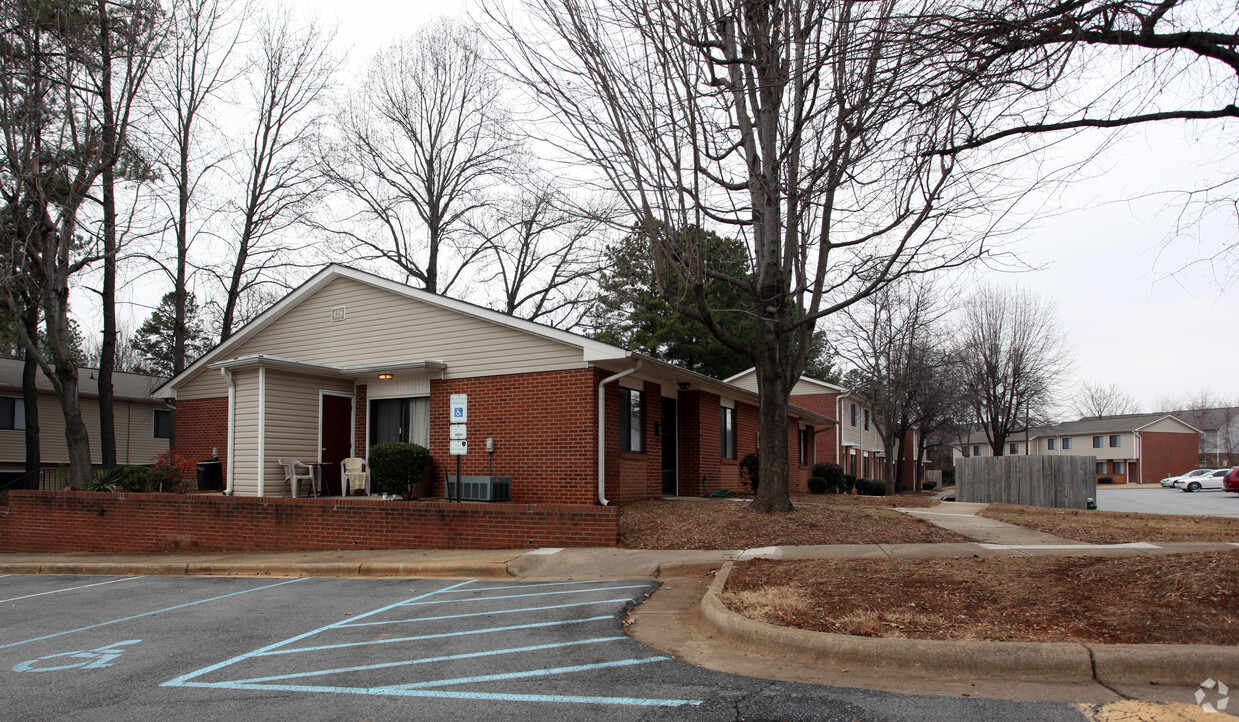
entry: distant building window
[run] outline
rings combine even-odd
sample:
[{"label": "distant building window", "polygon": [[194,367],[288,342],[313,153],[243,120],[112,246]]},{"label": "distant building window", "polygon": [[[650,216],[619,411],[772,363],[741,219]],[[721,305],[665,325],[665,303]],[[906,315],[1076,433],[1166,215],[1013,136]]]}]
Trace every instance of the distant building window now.
[{"label": "distant building window", "polygon": [[1009,454],[1012,455],[1018,454],[1018,444],[1012,442],[1009,446]]},{"label": "distant building window", "polygon": [[721,407],[721,457],[727,459],[736,459],[736,442],[735,409],[726,407]]},{"label": "distant building window", "polygon": [[171,411],[155,409],[153,413],[153,438],[160,439],[170,439],[171,435]]},{"label": "distant building window", "polygon": [[1103,462],[1096,462],[1096,474],[1106,474],[1106,462],[1102,461]]},{"label": "distant building window", "polygon": [[0,430],[26,430],[24,402],[23,398],[7,397],[0,397]]},{"label": "distant building window", "polygon": [[1098,435],[1092,437],[1092,448],[1104,448],[1104,440],[1105,440],[1103,436]]},{"label": "distant building window", "polygon": [[1068,450],[1072,449],[1072,438],[1068,437],[1063,437],[1061,440],[1062,443],[1061,446],[1063,450]]},{"label": "distant building window", "polygon": [[850,406],[850,426],[857,427],[858,412],[858,408],[854,402]]},{"label": "distant building window", "polygon": [[1056,450],[1057,439],[1051,438],[1047,440],[1047,446],[1048,450]]},{"label": "distant building window", "polygon": [[867,408],[864,411],[864,423],[863,428],[867,431],[870,427],[870,412]]},{"label": "distant building window", "polygon": [[1114,448],[1121,448],[1121,436],[1117,434],[1109,435],[1109,447]]},{"label": "distant building window", "polygon": [[643,420],[642,395],[640,391],[621,387],[619,403],[619,443],[621,451],[639,453],[643,451]]},{"label": "distant building window", "polygon": [[973,449],[972,453],[973,457],[981,455],[981,445],[975,445],[971,448]]},{"label": "distant building window", "polygon": [[1113,473],[1118,474],[1125,474],[1125,462],[1119,461],[1114,461],[1113,464]]}]

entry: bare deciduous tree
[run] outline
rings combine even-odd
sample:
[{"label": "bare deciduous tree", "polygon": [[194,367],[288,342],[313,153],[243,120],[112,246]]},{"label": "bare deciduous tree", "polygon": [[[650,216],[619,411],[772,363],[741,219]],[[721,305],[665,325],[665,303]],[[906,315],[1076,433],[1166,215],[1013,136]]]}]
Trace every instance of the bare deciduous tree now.
[{"label": "bare deciduous tree", "polygon": [[1069,360],[1062,334],[1051,305],[1021,289],[988,287],[980,289],[965,305],[962,334],[956,352],[963,369],[964,391],[972,407],[975,422],[982,427],[995,457],[1004,455],[1007,438],[1016,430],[1038,420],[1053,401],[1056,384],[1068,368]]},{"label": "bare deciduous tree", "polygon": [[[961,126],[997,86],[956,82],[946,67],[960,51],[924,33],[925,12],[945,12],[946,6],[908,7],[892,2],[673,0],[668,2],[533,0],[528,21],[512,17],[497,3],[487,4],[488,27],[503,37],[494,44],[547,113],[540,121],[551,142],[596,174],[591,180],[618,194],[628,223],[648,242],[662,294],[677,311],[701,322],[721,341],[754,360],[759,391],[760,488],[751,511],[789,511],[786,420],[790,385],[804,369],[816,321],[848,307],[900,277],[966,263],[980,255],[979,229],[952,223],[960,214],[1006,207],[992,192],[994,176],[960,174],[965,162],[984,162],[962,154],[945,157],[931,153],[975,132]],[[701,246],[685,242],[692,227],[740,238],[749,248],[753,275],[741,278],[710,271]],[[711,309],[702,291],[711,280],[731,284],[746,298],[745,308]],[[736,337],[716,321],[718,312],[752,314],[758,330],[752,343]],[[682,297],[671,287],[685,278],[692,293]]]},{"label": "bare deciduous tree", "polygon": [[854,372],[846,377],[853,391],[863,396],[873,410],[876,426],[883,445],[887,492],[893,495],[897,482],[897,459],[904,459],[904,444],[908,433],[916,424],[916,399],[923,386],[933,383],[930,365],[942,336],[937,327],[950,308],[931,284],[923,279],[909,279],[886,287],[840,313],[839,333],[834,344],[838,356],[853,367]]},{"label": "bare deciduous tree", "polygon": [[[349,216],[319,227],[337,236],[350,257],[394,265],[399,272],[432,293],[448,293],[467,267],[485,253],[483,244],[451,244],[462,221],[485,203],[485,191],[506,174],[519,147],[502,96],[498,76],[479,52],[477,33],[459,21],[443,18],[419,28],[414,34],[382,50],[372,59],[362,88],[339,113],[335,141],[323,149],[322,171],[351,210]],[[458,255],[444,263],[449,248]]]},{"label": "bare deciduous tree", "polygon": [[252,129],[243,157],[245,186],[238,210],[240,217],[232,256],[218,276],[225,292],[221,313],[220,341],[230,337],[236,326],[238,309],[246,296],[258,293],[264,284],[283,282],[270,276],[280,269],[310,264],[296,259],[295,249],[282,232],[306,219],[313,200],[321,196],[324,179],[310,156],[322,118],[319,101],[333,82],[341,61],[330,53],[335,31],[324,30],[317,22],[298,23],[287,10],[259,19],[257,56],[252,59],[249,79],[255,105]]},{"label": "bare deciduous tree", "polygon": [[586,289],[602,267],[600,236],[606,227],[606,210],[578,208],[550,184],[533,181],[512,195],[489,204],[467,223],[474,242],[483,246],[491,273],[480,279],[480,286],[495,289],[492,300],[495,308],[505,314],[541,322],[562,329],[571,330],[581,325],[593,296]]},{"label": "bare deciduous tree", "polygon": [[1072,402],[1075,410],[1082,418],[1099,418],[1110,416],[1138,413],[1140,409],[1135,399],[1116,384],[1103,385],[1084,382]]},{"label": "bare deciduous tree", "polygon": [[172,344],[172,375],[185,369],[188,333],[186,304],[190,294],[190,251],[197,234],[191,228],[191,214],[201,209],[201,195],[206,177],[227,157],[226,144],[216,133],[214,143],[204,141],[215,130],[207,113],[211,104],[235,77],[236,70],[231,68],[246,12],[236,0],[179,0],[172,6],[170,27],[162,63],[158,66],[154,83],[158,92],[156,112],[166,143],[166,155],[160,159],[160,167],[176,193],[170,222],[175,252],[170,259],[163,253],[152,257],[172,283],[176,300]]}]

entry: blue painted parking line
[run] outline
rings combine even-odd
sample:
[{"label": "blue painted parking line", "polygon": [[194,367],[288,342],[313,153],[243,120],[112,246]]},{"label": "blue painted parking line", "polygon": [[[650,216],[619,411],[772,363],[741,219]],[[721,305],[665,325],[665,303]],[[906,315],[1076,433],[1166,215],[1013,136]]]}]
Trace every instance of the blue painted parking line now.
[{"label": "blue painted parking line", "polygon": [[[355,647],[450,638],[528,629],[554,627],[608,620],[614,619],[612,615],[605,615],[586,618],[535,623],[452,632],[403,637],[324,645],[312,647],[301,647],[289,649],[276,649],[251,656],[269,656]],[[340,628],[345,625],[338,625],[334,628]]]},{"label": "blue painted parking line", "polygon": [[522,608],[507,610],[497,610],[426,617],[369,622],[353,623],[340,625],[341,628],[352,627],[375,626],[397,624],[406,624],[416,622],[434,621],[506,614],[521,614],[533,611],[541,611],[626,602],[631,601],[628,597],[611,599]]},{"label": "blue painted parking line", "polygon": [[5,649],[39,641],[45,640],[115,624],[214,601],[303,581],[308,578],[298,578],[277,583],[230,593],[196,601],[180,604],[165,608],[86,626],[20,641],[0,645],[0,649]]},{"label": "blue painted parking line", "polygon": [[[620,606],[633,602],[632,596],[551,604],[536,604],[535,599],[568,594],[599,594],[614,590],[650,589],[650,584],[616,584],[612,582],[563,582],[482,587],[468,581],[444,587],[329,624],[171,679],[162,686],[214,689],[397,696],[465,700],[649,706],[700,705],[700,699],[671,699],[631,696],[541,694],[522,692],[441,689],[451,687],[526,681],[673,661],[668,656],[639,654],[647,651],[622,634],[606,634],[583,639],[568,638],[536,644],[509,644],[497,649],[475,649],[467,652],[412,655],[365,664],[339,664],[356,659],[356,653],[337,653],[343,651],[404,644],[391,649],[436,649],[446,640],[494,636],[503,641],[506,634],[601,623],[617,624],[616,613],[512,625],[469,627],[438,633],[344,641],[325,639],[312,646],[299,646],[315,636],[357,632],[385,625],[450,620],[473,620],[484,624],[491,615],[553,611],[607,604]],[[367,673],[417,665],[466,662],[486,658],[507,659],[507,668],[409,683],[392,684],[391,676],[367,686],[351,684],[314,684],[312,678]],[[509,602],[493,610],[397,619],[375,618],[381,615],[437,604],[459,604],[478,601]],[[512,662],[528,664],[535,656],[569,648],[586,649],[591,645],[599,650],[587,656],[604,659],[572,664],[543,664],[527,669],[512,669]],[[541,592],[475,596],[479,592],[508,591],[519,588],[542,588]],[[629,656],[619,659],[606,659],[615,649],[628,650]],[[584,684],[598,684],[596,677]],[[533,601],[529,606],[509,607]]]},{"label": "blue painted parking line", "polygon": [[467,660],[507,654],[515,654],[585,645],[619,641],[625,640],[624,635],[598,638],[484,651],[371,664],[268,676],[236,680],[239,683],[254,683],[363,671],[367,671],[404,666],[411,666],[419,664]]}]

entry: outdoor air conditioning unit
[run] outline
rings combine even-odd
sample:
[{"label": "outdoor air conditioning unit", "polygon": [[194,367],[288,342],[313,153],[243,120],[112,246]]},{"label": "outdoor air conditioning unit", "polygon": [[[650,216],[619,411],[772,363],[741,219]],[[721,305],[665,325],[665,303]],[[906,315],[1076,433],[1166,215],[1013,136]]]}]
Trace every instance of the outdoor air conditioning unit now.
[{"label": "outdoor air conditioning unit", "polygon": [[[510,501],[512,481],[510,477],[464,475],[460,499],[474,501]],[[451,500],[456,500],[456,475],[446,475],[446,499]]]}]

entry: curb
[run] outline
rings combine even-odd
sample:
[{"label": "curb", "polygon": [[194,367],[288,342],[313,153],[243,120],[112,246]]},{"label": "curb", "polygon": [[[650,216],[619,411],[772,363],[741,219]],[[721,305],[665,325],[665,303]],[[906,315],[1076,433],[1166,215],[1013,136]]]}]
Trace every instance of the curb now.
[{"label": "curb", "polygon": [[701,617],[708,627],[732,644],[755,652],[772,653],[812,665],[934,678],[948,670],[952,675],[1001,680],[1072,682],[1185,684],[1195,686],[1205,679],[1239,673],[1239,648],[1213,645],[1118,645],[1067,643],[983,642],[868,638],[783,627],[756,621],[731,610],[721,602],[721,594],[734,563],[724,563],[700,604]]},{"label": "curb", "polygon": [[427,577],[450,578],[513,578],[506,563],[479,563],[465,564],[449,562],[397,563],[333,562],[307,564],[270,564],[207,562],[184,563],[36,562],[0,564],[0,574],[29,575],[47,574],[62,575],[151,576],[196,576],[303,577]]}]

